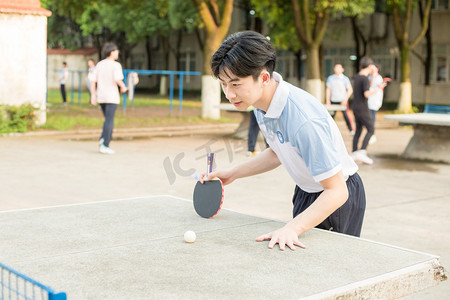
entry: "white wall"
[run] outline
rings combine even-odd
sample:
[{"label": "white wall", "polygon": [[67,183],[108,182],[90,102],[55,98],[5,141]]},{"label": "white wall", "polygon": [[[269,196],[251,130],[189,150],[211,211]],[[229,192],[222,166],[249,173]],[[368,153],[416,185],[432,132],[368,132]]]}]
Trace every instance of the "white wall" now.
[{"label": "white wall", "polygon": [[46,117],[45,111],[46,107],[46,42],[47,20],[46,16],[31,15],[9,14],[0,13],[0,55],[1,59],[0,68],[0,104],[18,105],[30,103],[41,109],[38,118],[38,123],[45,123]]}]

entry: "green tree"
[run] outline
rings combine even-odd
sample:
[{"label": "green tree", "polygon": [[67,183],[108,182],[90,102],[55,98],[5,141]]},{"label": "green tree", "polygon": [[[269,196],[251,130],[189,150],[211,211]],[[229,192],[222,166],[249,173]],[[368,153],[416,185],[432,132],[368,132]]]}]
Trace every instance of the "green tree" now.
[{"label": "green tree", "polygon": [[133,0],[102,0],[94,1],[82,0],[78,1],[70,0],[43,0],[44,5],[54,11],[55,21],[55,26],[49,27],[49,36],[55,35],[53,44],[60,47],[68,45],[74,48],[83,44],[83,40],[73,39],[73,34],[68,34],[67,23],[78,30],[77,34],[82,33],[84,37],[91,37],[96,47],[100,49],[105,42],[112,41],[117,43],[121,53],[122,64],[127,68],[127,60],[132,49],[139,43],[144,43],[152,37],[157,37],[158,43],[165,54],[164,69],[168,69],[169,50],[177,47],[171,47],[169,37],[174,30],[182,31],[186,29],[190,31],[199,24],[195,7],[191,2],[179,0],[149,0],[145,1]]},{"label": "green tree", "polygon": [[216,119],[220,118],[220,111],[218,107],[220,100],[220,87],[218,82],[213,78],[211,69],[210,68],[210,60],[215,51],[217,50],[227,34],[231,23],[231,18],[233,10],[233,0],[192,0],[196,7],[203,24],[205,30],[206,36],[203,48],[203,65],[202,88],[202,117]]},{"label": "green tree", "polygon": [[343,0],[327,1],[329,0],[282,0],[278,1],[264,0],[252,0],[257,12],[267,23],[273,31],[275,43],[280,43],[282,47],[289,48],[285,43],[293,43],[289,39],[289,35],[293,36],[293,31],[307,57],[306,63],[307,91],[314,95],[317,99],[322,100],[322,90],[320,60],[319,50],[328,27],[329,20],[336,14],[341,14],[351,16],[357,15],[361,16],[372,12],[374,7],[374,0],[357,0],[353,1]]},{"label": "green tree", "polygon": [[[425,35],[428,29],[431,7],[432,0],[426,0],[422,1],[414,0],[388,0],[387,4],[391,11],[393,16],[395,37],[399,48],[401,63],[401,74],[400,95],[398,105],[398,111],[405,113],[412,112],[412,89],[410,75],[410,57],[413,49],[418,45],[420,41]],[[413,12],[422,4],[423,14],[421,17],[421,29],[415,37],[411,38],[411,23],[413,19]]]},{"label": "green tree", "polygon": [[225,0],[221,1],[213,0],[192,0],[196,7],[199,15],[203,23],[206,35],[203,51],[204,61],[203,74],[208,75],[213,75],[209,64],[209,60],[220,45],[228,32],[231,22],[231,18],[233,10],[233,0]]}]

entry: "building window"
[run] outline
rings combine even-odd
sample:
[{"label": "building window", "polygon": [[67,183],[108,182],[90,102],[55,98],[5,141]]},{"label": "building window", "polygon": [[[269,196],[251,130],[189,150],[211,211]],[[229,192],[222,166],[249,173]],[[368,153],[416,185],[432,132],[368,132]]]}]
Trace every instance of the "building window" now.
[{"label": "building window", "polygon": [[380,74],[384,77],[388,77],[395,81],[398,80],[397,63],[397,58],[395,54],[393,56],[393,51],[390,49],[386,47],[382,48],[375,48],[373,51],[372,59],[373,59],[375,63],[379,64],[381,68]]},{"label": "building window", "polygon": [[436,77],[436,81],[439,82],[446,82],[447,80],[447,58],[445,57],[437,57]]},{"label": "building window", "polygon": [[449,8],[449,0],[433,0],[432,3],[432,9],[435,10],[448,10]]},{"label": "building window", "polygon": [[431,71],[430,69],[431,74],[430,78],[432,82],[450,82],[449,76],[448,74],[450,58],[450,46],[446,45],[438,45],[433,46],[433,50],[431,62]]},{"label": "building window", "polygon": [[195,52],[188,51],[190,52],[184,52],[180,54],[180,65],[181,71],[196,71],[196,61]]},{"label": "building window", "polygon": [[327,49],[324,49],[324,61],[323,70],[325,78],[333,74],[334,74],[334,68],[335,64],[339,63],[343,66],[345,75],[350,78],[353,78],[354,74],[354,60],[356,57],[354,48],[331,48]]}]

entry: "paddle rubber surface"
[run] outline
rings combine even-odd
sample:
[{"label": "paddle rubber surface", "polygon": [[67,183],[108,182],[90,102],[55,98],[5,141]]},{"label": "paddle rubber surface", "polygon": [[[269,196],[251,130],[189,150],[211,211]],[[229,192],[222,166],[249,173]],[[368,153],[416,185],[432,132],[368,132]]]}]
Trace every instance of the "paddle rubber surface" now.
[{"label": "paddle rubber surface", "polygon": [[201,182],[197,182],[194,190],[193,199],[194,208],[198,215],[205,218],[210,218],[214,216],[218,213],[221,208],[223,201],[223,191],[224,193],[222,182],[219,180],[213,180],[211,181],[206,181],[202,184]]}]

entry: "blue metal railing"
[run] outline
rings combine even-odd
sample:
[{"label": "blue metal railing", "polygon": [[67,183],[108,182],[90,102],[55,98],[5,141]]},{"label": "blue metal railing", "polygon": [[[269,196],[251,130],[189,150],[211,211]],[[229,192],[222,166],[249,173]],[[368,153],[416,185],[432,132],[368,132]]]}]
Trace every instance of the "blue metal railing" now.
[{"label": "blue metal railing", "polygon": [[0,264],[0,285],[1,289],[0,294],[0,299],[23,299],[28,300],[37,299],[60,300],[66,300],[67,296],[66,293],[55,293],[53,289],[40,283],[29,277],[1,263]]},{"label": "blue metal railing", "polygon": [[[193,75],[201,75],[201,72],[189,71],[178,71],[156,70],[147,70],[127,69],[123,69],[124,78],[124,82],[127,87],[128,73],[135,72],[140,75],[169,75],[170,79],[169,95],[170,101],[170,114],[172,114],[173,108],[174,80],[175,76],[179,76],[179,113],[181,115],[182,107],[184,76]],[[78,79],[78,105],[81,106],[81,93],[82,81],[81,83],[83,73],[88,73],[88,71],[82,70],[69,70],[70,74],[71,82],[71,105],[75,104],[74,103],[75,83],[75,77],[79,78]],[[127,92],[123,96],[122,110],[124,115],[126,113],[127,101]],[[130,87],[134,89],[134,84]],[[56,71],[61,71],[59,70],[53,70]]]},{"label": "blue metal railing", "polygon": [[[176,75],[179,76],[179,114],[181,114],[182,109],[183,87],[183,77],[187,75],[201,75],[201,72],[187,71],[177,71],[155,70],[143,70],[127,69],[123,69],[124,77],[124,82],[127,86],[127,78],[129,73],[134,72],[140,75],[170,75],[170,87],[169,91],[170,105],[170,114],[172,114],[173,106],[173,96],[174,78]],[[123,101],[122,105],[123,109],[123,114],[127,113],[126,112],[127,100],[127,92],[123,96]],[[132,88],[135,87],[131,84]]]}]

